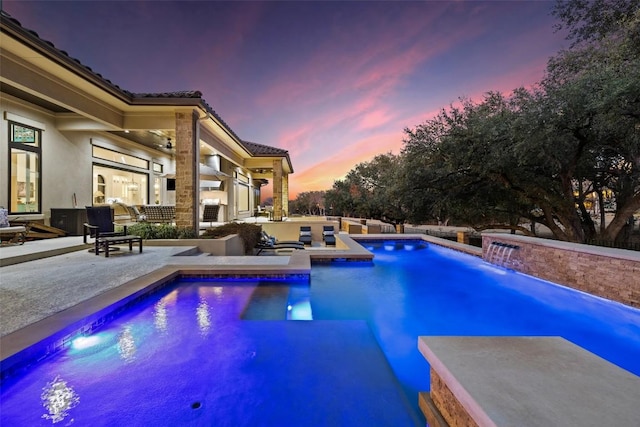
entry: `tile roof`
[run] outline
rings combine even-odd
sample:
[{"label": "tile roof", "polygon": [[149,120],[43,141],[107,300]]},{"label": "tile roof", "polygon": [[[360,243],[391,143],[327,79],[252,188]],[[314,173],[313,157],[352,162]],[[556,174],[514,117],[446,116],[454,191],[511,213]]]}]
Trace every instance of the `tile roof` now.
[{"label": "tile roof", "polygon": [[3,21],[5,20],[11,24],[13,28],[28,36],[33,41],[39,43],[48,49],[61,56],[68,61],[72,62],[75,66],[80,68],[98,78],[112,88],[125,95],[131,96],[132,94],[116,85],[109,80],[105,78],[100,74],[94,71],[89,67],[83,64],[77,59],[70,56],[66,51],[59,49],[50,41],[42,39],[37,32],[23,27],[19,21],[3,10],[0,10],[0,16]]},{"label": "tile roof", "polygon": [[177,91],[173,92],[151,93],[131,93],[132,97],[137,98],[202,98],[202,92],[196,90],[194,91]]},{"label": "tile roof", "polygon": [[67,62],[67,66],[73,67],[87,73],[95,78],[104,85],[116,92],[117,94],[131,102],[136,99],[141,100],[154,98],[157,99],[198,99],[200,104],[209,113],[238,141],[242,143],[242,141],[225,121],[221,117],[202,97],[202,92],[197,90],[153,93],[133,93],[121,88],[87,66],[83,64],[77,59],[70,56],[66,51],[59,49],[51,42],[40,38],[37,32],[23,27],[19,21],[3,10],[0,10],[0,16],[2,20],[10,24],[13,29],[20,32],[28,37],[31,42],[38,44]]},{"label": "tile roof", "polygon": [[243,140],[242,143],[251,153],[252,155],[257,156],[268,156],[287,155],[288,151],[283,149],[255,143]]}]

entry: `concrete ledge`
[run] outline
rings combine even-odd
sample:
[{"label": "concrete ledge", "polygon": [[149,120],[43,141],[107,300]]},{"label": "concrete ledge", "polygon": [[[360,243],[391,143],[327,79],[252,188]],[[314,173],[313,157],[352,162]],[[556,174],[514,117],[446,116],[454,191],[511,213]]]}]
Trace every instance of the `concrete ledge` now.
[{"label": "concrete ledge", "polygon": [[[479,426],[509,426],[528,427],[551,426],[637,426],[640,419],[640,378],[559,337],[418,337],[418,348],[445,385],[468,415]],[[448,413],[447,406],[455,408],[455,403],[451,405],[442,404],[438,409],[450,425],[463,425],[465,414]],[[438,392],[439,385],[434,386],[432,377],[431,397]]]},{"label": "concrete ledge", "polygon": [[356,235],[351,237],[356,241],[379,240],[420,240],[472,255],[478,257],[482,257],[482,249],[477,247],[441,238],[420,234],[369,234],[365,235]]},{"label": "concrete ledge", "polygon": [[373,261],[374,255],[363,247],[355,240],[349,234],[339,233],[335,234],[336,240],[336,244],[335,248],[320,249],[316,249],[305,251],[308,253],[311,260],[320,262],[325,261],[330,261],[339,259],[343,259],[349,261]]},{"label": "concrete ledge", "polygon": [[144,243],[147,246],[193,246],[198,248],[201,252],[219,256],[228,255],[244,255],[244,247],[241,238],[235,234],[220,238],[212,239],[157,239],[145,240]]},{"label": "concrete ledge", "polygon": [[280,241],[298,241],[300,234],[300,226],[311,226],[312,240],[314,242],[322,242],[322,236],[323,226],[333,226],[336,233],[339,231],[339,223],[335,221],[325,220],[309,220],[302,218],[294,221],[273,222],[263,223],[258,223],[262,228],[266,232],[270,235],[275,237]]}]

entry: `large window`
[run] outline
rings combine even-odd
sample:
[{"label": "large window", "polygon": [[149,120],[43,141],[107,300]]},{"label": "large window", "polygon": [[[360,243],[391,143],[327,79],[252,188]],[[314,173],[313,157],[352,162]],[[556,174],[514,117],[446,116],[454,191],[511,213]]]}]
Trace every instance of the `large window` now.
[{"label": "large window", "polygon": [[130,155],[93,145],[93,157],[96,158],[110,161],[122,164],[123,165],[131,166],[148,170],[149,168],[149,161]]},{"label": "large window", "polygon": [[9,187],[10,201],[9,205],[10,213],[41,213],[41,178],[40,174],[41,166],[41,130],[9,121],[9,142],[10,154]]},{"label": "large window", "polygon": [[249,211],[250,195],[249,179],[247,176],[237,172],[235,173],[238,184],[237,189],[237,199],[236,204],[238,212]]},{"label": "large window", "polygon": [[143,205],[148,204],[148,176],[147,174],[124,170],[106,167],[107,166],[93,165],[93,194],[94,204],[109,203],[107,204],[120,203],[124,203],[128,205]]}]

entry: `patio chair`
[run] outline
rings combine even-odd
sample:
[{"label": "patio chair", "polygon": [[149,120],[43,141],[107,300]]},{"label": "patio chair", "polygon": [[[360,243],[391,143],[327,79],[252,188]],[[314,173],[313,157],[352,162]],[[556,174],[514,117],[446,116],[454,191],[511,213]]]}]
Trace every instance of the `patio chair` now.
[{"label": "patio chair", "polygon": [[300,228],[299,241],[303,243],[305,245],[311,245],[312,243],[311,226],[300,226]]},{"label": "patio chair", "polygon": [[323,242],[324,240],[326,246],[335,246],[336,244],[336,239],[334,233],[335,233],[334,228],[333,226],[325,226],[327,225],[323,226]]},{"label": "patio chair", "polygon": [[261,240],[256,246],[257,251],[256,255],[260,255],[264,250],[283,250],[287,249],[296,250],[305,250],[304,244],[298,241],[289,241],[277,242],[275,238],[262,231],[261,234]]},{"label": "patio chair", "polygon": [[125,235],[125,232],[119,232],[115,231],[114,216],[114,212],[110,206],[86,206],[87,217],[87,221],[84,225],[84,232],[83,243],[87,243],[88,237],[93,238],[97,236],[107,237],[114,236],[121,236]]},{"label": "patio chair", "polygon": [[218,222],[218,216],[220,208],[220,205],[210,204],[206,204],[204,205],[203,216],[203,222],[210,222],[211,227],[213,222]]},{"label": "patio chair", "polygon": [[88,222],[84,224],[84,235],[83,240],[86,245],[88,236],[94,238],[94,248],[88,250],[98,255],[102,252],[108,257],[110,251],[120,250],[119,248],[111,246],[118,244],[128,244],[131,252],[133,243],[138,243],[140,252],[142,252],[142,241],[141,236],[127,235],[126,225],[123,226],[123,232],[115,231],[114,214],[110,206],[86,206]]},{"label": "patio chair", "polygon": [[281,245],[285,244],[303,246],[305,245],[302,242],[298,241],[283,241],[277,240],[274,236],[270,236],[266,231],[262,230],[261,233],[261,243],[270,244]]}]

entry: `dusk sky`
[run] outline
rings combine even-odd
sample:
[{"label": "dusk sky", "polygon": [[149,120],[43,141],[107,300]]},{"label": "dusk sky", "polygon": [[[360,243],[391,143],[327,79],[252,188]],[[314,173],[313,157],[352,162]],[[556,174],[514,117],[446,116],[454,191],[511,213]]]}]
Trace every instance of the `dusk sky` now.
[{"label": "dusk sky", "polygon": [[289,150],[295,171],[290,177],[290,199],[302,191],[327,190],[358,163],[371,160],[376,154],[401,151],[404,127],[414,127],[463,97],[478,99],[490,89],[507,93],[520,86],[529,87],[542,79],[547,60],[567,45],[562,34],[553,32],[554,19],[550,14],[553,1],[381,1],[377,2],[301,1],[61,1],[2,0],[2,8],[25,26],[115,84],[131,92],[161,92],[200,90],[205,100],[242,139]]}]

